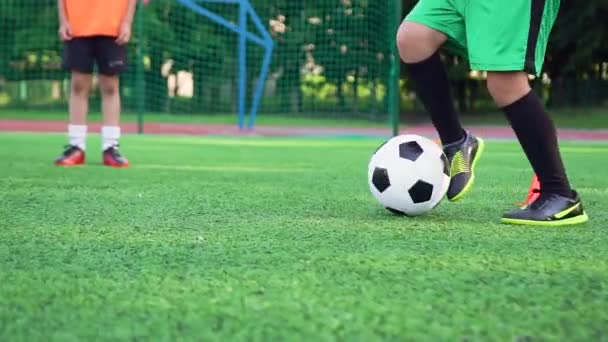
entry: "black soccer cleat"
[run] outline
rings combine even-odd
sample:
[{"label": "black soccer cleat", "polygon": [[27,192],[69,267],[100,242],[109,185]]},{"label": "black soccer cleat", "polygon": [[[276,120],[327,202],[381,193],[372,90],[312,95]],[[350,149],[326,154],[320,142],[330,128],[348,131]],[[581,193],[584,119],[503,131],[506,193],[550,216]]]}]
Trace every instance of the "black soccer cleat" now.
[{"label": "black soccer cleat", "polygon": [[475,137],[469,132],[465,132],[466,134],[464,141],[444,146],[444,151],[450,163],[450,184],[447,193],[448,200],[453,201],[458,201],[468,194],[473,185],[475,177],[475,167],[484,150],[484,141],[480,138]]},{"label": "black soccer cleat", "polygon": [[588,217],[584,210],[581,200],[577,193],[573,191],[573,198],[570,198],[555,194],[549,193],[541,193],[540,197],[530,204],[520,209],[517,209],[504,215],[501,221],[506,224],[540,226],[562,226],[580,224],[588,221]]}]

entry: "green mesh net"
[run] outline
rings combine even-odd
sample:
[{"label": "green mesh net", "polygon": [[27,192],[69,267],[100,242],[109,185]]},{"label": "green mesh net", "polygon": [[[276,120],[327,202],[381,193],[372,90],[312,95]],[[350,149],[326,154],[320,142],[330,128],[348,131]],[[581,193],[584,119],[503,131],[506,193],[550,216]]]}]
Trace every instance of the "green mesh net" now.
[{"label": "green mesh net", "polygon": [[[390,88],[399,72],[391,74],[394,34],[399,18],[397,1],[355,0],[310,0],[304,1],[282,0],[273,1],[255,0],[251,4],[272,37],[275,45],[258,115],[379,120],[386,120],[391,104]],[[133,41],[129,46],[130,68],[121,78],[124,112],[166,113],[173,115],[209,116],[214,115],[236,115],[238,110],[239,51],[238,47],[239,35],[224,26],[214,22],[174,0],[152,0],[140,6],[133,29]],[[62,46],[57,37],[56,0],[2,0],[0,7],[0,109],[65,110],[69,93],[69,75],[61,70]],[[247,102],[251,103],[265,51],[263,47],[248,40],[247,47]],[[238,4],[198,1],[201,6],[232,23],[238,23],[239,11]],[[92,94],[92,111],[99,110],[99,95]],[[256,32],[256,27],[250,20],[247,27],[250,32]]]}]

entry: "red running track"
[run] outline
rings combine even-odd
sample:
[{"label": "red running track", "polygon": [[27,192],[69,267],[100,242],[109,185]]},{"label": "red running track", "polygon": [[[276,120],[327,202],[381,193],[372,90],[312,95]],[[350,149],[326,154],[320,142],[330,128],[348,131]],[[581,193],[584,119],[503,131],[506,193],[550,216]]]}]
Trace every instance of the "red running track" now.
[{"label": "red running track", "polygon": [[[375,137],[386,137],[390,135],[390,130],[382,128],[358,128],[340,127],[336,128],[261,126],[256,126],[253,131],[241,131],[234,125],[206,124],[146,123],[143,130],[147,134],[190,135],[239,136],[271,136],[275,137],[288,136],[312,136],[325,137],[348,136]],[[0,131],[11,132],[66,132],[66,123],[58,121],[33,121],[11,120],[0,120]],[[560,129],[559,134],[560,139],[569,140],[600,141],[608,141],[608,130],[594,130]],[[472,129],[476,134],[486,138],[497,139],[514,139],[515,137],[509,127],[478,126]],[[435,132],[432,126],[428,125],[402,127],[402,133],[416,134],[435,138]],[[133,123],[124,123],[122,127],[123,133],[137,133],[137,125]],[[91,124],[88,129],[93,132],[99,132],[101,124]]]}]

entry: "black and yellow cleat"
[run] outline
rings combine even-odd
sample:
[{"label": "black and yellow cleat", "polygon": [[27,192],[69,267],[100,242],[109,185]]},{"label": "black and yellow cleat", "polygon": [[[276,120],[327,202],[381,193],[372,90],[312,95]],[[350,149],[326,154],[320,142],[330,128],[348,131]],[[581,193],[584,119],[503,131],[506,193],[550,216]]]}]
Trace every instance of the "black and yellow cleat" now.
[{"label": "black and yellow cleat", "polygon": [[580,224],[588,221],[588,217],[584,210],[581,200],[577,193],[573,191],[573,198],[570,198],[555,194],[547,193],[548,194],[541,193],[540,197],[530,204],[520,209],[517,209],[504,215],[501,223],[519,225],[542,226],[563,226]]},{"label": "black and yellow cleat", "polygon": [[469,132],[466,132],[466,136],[462,142],[452,144],[444,146],[444,151],[450,163],[450,171],[451,179],[447,194],[448,201],[458,201],[468,194],[473,185],[475,177],[475,167],[484,150],[484,141],[474,136]]}]

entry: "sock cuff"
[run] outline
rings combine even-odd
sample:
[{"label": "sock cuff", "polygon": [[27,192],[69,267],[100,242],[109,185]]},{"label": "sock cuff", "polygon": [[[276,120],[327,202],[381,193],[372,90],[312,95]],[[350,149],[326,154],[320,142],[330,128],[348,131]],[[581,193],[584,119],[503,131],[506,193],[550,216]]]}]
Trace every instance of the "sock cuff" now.
[{"label": "sock cuff", "polygon": [[121,129],[120,126],[103,126],[101,130],[101,133],[103,137],[114,138],[119,138],[121,133]]},{"label": "sock cuff", "polygon": [[520,107],[527,106],[531,101],[538,102],[540,101],[532,89],[527,94],[521,97],[521,98],[510,104],[501,108],[501,110],[508,113],[511,112],[519,111]]},{"label": "sock cuff", "polygon": [[68,124],[68,132],[71,134],[86,134],[87,130],[87,125],[78,125]]},{"label": "sock cuff", "polygon": [[111,147],[115,147],[118,145],[118,141],[120,137],[121,132],[121,128],[118,126],[103,126],[101,130],[102,138],[102,150],[104,151]]},{"label": "sock cuff", "polygon": [[450,142],[443,144],[442,142],[442,146],[445,148],[448,148],[460,145],[464,143],[469,136],[470,134],[468,131],[464,130],[462,132],[463,137],[459,140],[453,141],[454,142]]},{"label": "sock cuff", "polygon": [[439,51],[437,51],[427,58],[421,61],[412,63],[405,63],[408,68],[413,69],[411,68],[416,69],[421,67],[425,67],[426,65],[439,62],[440,63],[442,63],[441,58]]},{"label": "sock cuff", "polygon": [[70,145],[76,146],[82,150],[85,150],[86,146],[87,125],[76,125],[68,124],[68,136]]}]

